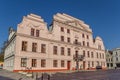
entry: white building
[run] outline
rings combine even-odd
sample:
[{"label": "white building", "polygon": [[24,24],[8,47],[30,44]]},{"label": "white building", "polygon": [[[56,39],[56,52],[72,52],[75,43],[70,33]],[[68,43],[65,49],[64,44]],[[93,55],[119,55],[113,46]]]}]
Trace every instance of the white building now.
[{"label": "white building", "polygon": [[73,59],[73,55],[75,55],[76,54],[85,56],[83,61],[80,61],[79,64],[79,68],[84,69],[95,69],[99,64],[104,70],[106,67],[106,61],[105,50],[103,42],[101,38],[99,37],[95,37],[97,38],[93,39],[92,29],[86,24],[82,21],[78,19],[63,13],[64,14],[58,13],[57,14],[53,16],[53,20],[49,30],[47,28],[47,24],[40,16],[33,14],[28,15],[23,17],[23,19],[21,23],[17,25],[17,29],[16,33],[13,29],[10,29],[10,33],[7,46],[6,45],[4,60],[4,69],[10,70],[13,71],[18,71],[25,70],[27,66],[27,68],[31,68],[32,71],[55,71],[74,70],[76,67],[76,63]]},{"label": "white building", "polygon": [[116,68],[120,68],[120,48],[117,48],[113,50],[113,67]]},{"label": "white building", "polygon": [[106,53],[106,57],[107,67],[109,69],[113,69],[114,68],[113,65],[113,52],[112,51],[108,51],[107,49]]}]

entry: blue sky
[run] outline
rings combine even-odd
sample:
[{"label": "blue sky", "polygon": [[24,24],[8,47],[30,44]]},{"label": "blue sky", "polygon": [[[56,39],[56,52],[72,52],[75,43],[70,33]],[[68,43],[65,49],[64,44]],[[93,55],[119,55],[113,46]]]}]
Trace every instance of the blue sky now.
[{"label": "blue sky", "polygon": [[51,23],[53,15],[59,12],[61,13],[65,13],[82,20],[92,28],[94,37],[99,36],[103,39],[106,49],[112,49],[118,47],[120,47],[120,0],[0,0],[0,38],[0,46],[2,45],[3,41],[5,41],[8,37],[8,30],[11,26],[15,29],[17,29],[17,24],[19,24],[22,20],[23,16],[25,16],[28,14],[33,13],[41,16],[48,24],[48,25]]}]

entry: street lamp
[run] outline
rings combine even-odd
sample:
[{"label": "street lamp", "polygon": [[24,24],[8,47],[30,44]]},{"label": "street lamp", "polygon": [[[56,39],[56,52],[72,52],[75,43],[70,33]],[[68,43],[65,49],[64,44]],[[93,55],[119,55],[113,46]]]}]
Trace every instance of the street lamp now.
[{"label": "street lamp", "polygon": [[83,55],[79,55],[77,51],[74,56],[73,54],[73,59],[76,63],[76,69],[79,70],[79,61],[83,61],[84,57]]}]

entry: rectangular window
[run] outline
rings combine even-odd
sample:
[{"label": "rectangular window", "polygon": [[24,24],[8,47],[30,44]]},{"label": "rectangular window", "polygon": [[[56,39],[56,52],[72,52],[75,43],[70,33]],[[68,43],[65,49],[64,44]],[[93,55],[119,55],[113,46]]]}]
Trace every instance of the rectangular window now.
[{"label": "rectangular window", "polygon": [[92,61],[92,67],[94,67],[94,61]]},{"label": "rectangular window", "polygon": [[22,41],[22,51],[27,51],[27,41]]},{"label": "rectangular window", "polygon": [[83,55],[85,58],[85,50],[83,50]]},{"label": "rectangular window", "polygon": [[89,47],[89,42],[87,42],[87,47]]},{"label": "rectangular window", "polygon": [[91,58],[94,58],[94,55],[92,51],[91,54]]},{"label": "rectangular window", "polygon": [[85,37],[83,33],[82,36],[83,39]]},{"label": "rectangular window", "polygon": [[96,54],[96,55],[98,59],[98,51]]},{"label": "rectangular window", "polygon": [[64,36],[61,36],[61,41],[64,41]]},{"label": "rectangular window", "polygon": [[21,67],[26,67],[27,65],[27,58],[21,58]]},{"label": "rectangular window", "polygon": [[90,61],[88,61],[88,68],[90,68]]},{"label": "rectangular window", "polygon": [[83,46],[85,46],[85,41],[83,41]]},{"label": "rectangular window", "polygon": [[41,67],[46,67],[46,60],[45,59],[41,59]]},{"label": "rectangular window", "polygon": [[68,36],[67,41],[69,44],[70,42],[70,38]]},{"label": "rectangular window", "polygon": [[37,50],[37,43],[32,43],[32,52],[36,52]]},{"label": "rectangular window", "polygon": [[104,54],[102,54],[103,56],[103,60],[104,58]]},{"label": "rectangular window", "polygon": [[67,33],[70,34],[70,29],[67,29]]},{"label": "rectangular window", "polygon": [[89,58],[90,56],[89,51],[87,51],[87,54]]},{"label": "rectangular window", "polygon": [[37,65],[37,60],[36,59],[32,59],[32,67],[36,67]]},{"label": "rectangular window", "polygon": [[57,55],[57,46],[53,46],[53,54]]},{"label": "rectangular window", "polygon": [[64,67],[65,65],[64,60],[61,60],[61,67]]},{"label": "rectangular window", "polygon": [[78,44],[78,40],[76,38],[75,40],[75,44]]},{"label": "rectangular window", "polygon": [[57,64],[57,60],[53,60],[53,67],[57,67],[58,63]]},{"label": "rectangular window", "polygon": [[61,55],[64,55],[64,47],[61,47]]},{"label": "rectangular window", "polygon": [[71,50],[72,49],[68,48],[68,56],[72,55],[71,54]]},{"label": "rectangular window", "polygon": [[46,45],[45,44],[41,44],[41,53],[46,53]]},{"label": "rectangular window", "polygon": [[101,53],[99,53],[100,57],[101,60]]},{"label": "rectangular window", "polygon": [[34,33],[35,29],[31,28],[31,36],[34,36]]},{"label": "rectangular window", "polygon": [[64,32],[64,28],[62,26],[61,28],[61,32]]},{"label": "rectangular window", "polygon": [[36,30],[36,37],[39,37],[39,30]]},{"label": "rectangular window", "polygon": [[87,39],[89,39],[89,36],[87,34]]}]

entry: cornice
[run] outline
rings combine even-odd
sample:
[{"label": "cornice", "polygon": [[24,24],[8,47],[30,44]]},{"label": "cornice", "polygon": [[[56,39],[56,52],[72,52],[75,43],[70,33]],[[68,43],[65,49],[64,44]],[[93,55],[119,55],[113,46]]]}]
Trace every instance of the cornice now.
[{"label": "cornice", "polygon": [[83,46],[70,43],[64,42],[59,41],[45,38],[40,37],[36,37],[24,34],[19,33],[15,34],[18,36],[25,37],[33,39],[41,40],[50,42],[54,43],[52,42],[60,44],[68,45],[81,48],[90,49],[91,49],[99,51],[104,51],[106,50],[101,50],[91,47]]},{"label": "cornice", "polygon": [[15,32],[9,41],[8,40],[6,47],[5,45],[5,49],[13,40],[16,36],[16,32]]},{"label": "cornice", "polygon": [[46,23],[39,20],[33,19],[34,18],[25,17],[28,19],[39,22],[44,24]]}]

